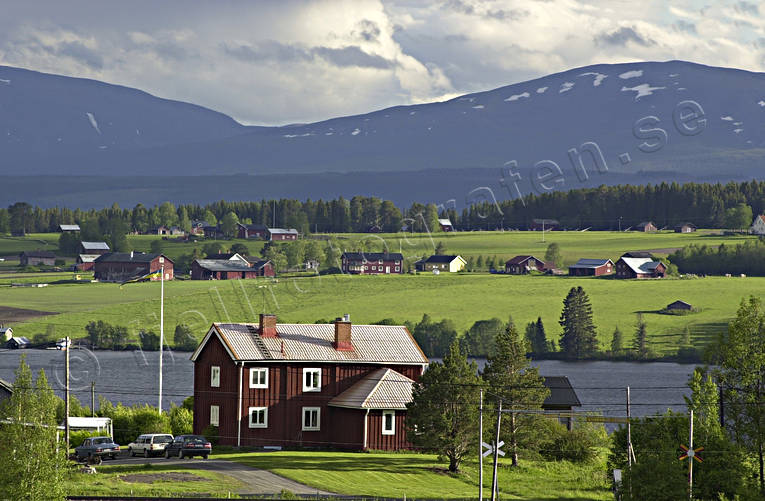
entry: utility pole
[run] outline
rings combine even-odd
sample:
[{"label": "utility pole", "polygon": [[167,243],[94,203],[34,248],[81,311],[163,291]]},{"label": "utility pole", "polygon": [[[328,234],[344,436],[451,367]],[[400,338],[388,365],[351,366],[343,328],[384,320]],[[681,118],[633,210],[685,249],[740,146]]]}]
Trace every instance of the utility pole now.
[{"label": "utility pole", "polygon": [[160,256],[161,270],[161,291],[160,314],[160,335],[159,358],[159,371],[158,406],[158,412],[161,416],[162,410],[162,398],[163,376],[163,356],[164,334],[164,258]]},{"label": "utility pole", "polygon": [[95,381],[91,381],[91,403],[92,417],[95,417]]},{"label": "utility pole", "polygon": [[619,232],[621,232],[621,224],[622,216],[619,216],[618,221]]},{"label": "utility pole", "polygon": [[546,219],[542,218],[542,243],[546,242],[545,241],[545,220]]},{"label": "utility pole", "polygon": [[500,429],[502,409],[502,399],[500,398],[498,402],[497,420],[496,429],[496,436],[494,444],[494,453],[493,476],[492,486],[491,501],[496,501],[498,492],[498,484],[497,473],[498,465],[499,447]]},{"label": "utility pole", "polygon": [[65,339],[65,413],[65,433],[66,455],[69,456],[70,430],[69,420],[70,410],[70,367],[69,344],[70,340],[68,336]]},{"label": "utility pole", "polygon": [[[693,467],[694,455],[688,458],[689,463],[688,484],[688,499],[691,500],[693,499],[693,489],[692,485],[693,477]],[[693,409],[690,409],[689,414],[689,451],[694,451],[693,446]]]},{"label": "utility pole", "polygon": [[626,402],[627,424],[627,445],[628,467],[631,469],[633,457],[634,455],[631,438],[631,418],[630,395],[630,388],[629,385],[626,389]]},{"label": "utility pole", "polygon": [[479,418],[479,438],[478,442],[479,454],[479,501],[483,501],[483,450],[482,446],[483,434],[483,390],[480,390]]}]

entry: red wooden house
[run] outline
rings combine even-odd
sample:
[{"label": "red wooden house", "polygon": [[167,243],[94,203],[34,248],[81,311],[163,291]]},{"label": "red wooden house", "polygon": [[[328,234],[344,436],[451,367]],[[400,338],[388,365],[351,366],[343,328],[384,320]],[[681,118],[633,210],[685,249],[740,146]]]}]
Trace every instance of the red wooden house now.
[{"label": "red wooden house", "polygon": [[344,252],[341,257],[342,272],[352,274],[399,274],[403,273],[403,255],[399,253],[348,252]]},{"label": "red wooden house", "polygon": [[275,315],[261,315],[258,324],[213,324],[191,358],[194,363],[194,433],[201,433],[210,425],[217,426],[221,444],[243,446],[266,446],[396,450],[410,447],[406,434],[406,403],[411,400],[412,384],[417,381],[429,362],[407,329],[402,326],[352,325],[348,317],[336,320],[333,324],[277,324]]},{"label": "red wooden house", "polygon": [[600,276],[613,273],[614,269],[614,263],[609,259],[588,259],[584,258],[579,260],[576,264],[569,266],[569,275],[574,276]]},{"label": "red wooden house", "polygon": [[298,229],[267,228],[268,239],[272,241],[293,241],[298,239],[299,235]]},{"label": "red wooden house", "polygon": [[545,271],[545,263],[539,259],[529,255],[520,255],[508,260],[505,264],[505,273],[510,274],[526,274],[532,271]]},{"label": "red wooden house", "polygon": [[261,277],[271,277],[275,276],[273,265],[269,260],[257,260],[251,261],[241,256],[240,259],[199,259],[192,262],[191,271],[191,280],[215,280],[238,279],[247,279]]},{"label": "red wooden house", "polygon": [[268,229],[265,225],[259,224],[246,224],[238,223],[238,238],[243,239],[266,239],[268,235]]},{"label": "red wooden house", "polygon": [[663,278],[666,272],[666,266],[660,261],[655,261],[651,258],[647,257],[643,258],[629,257],[624,255],[615,263],[616,277],[624,279]]},{"label": "red wooden house", "polygon": [[[109,253],[99,256],[94,262],[94,277],[99,280],[104,281],[121,282],[143,276],[160,270],[164,266],[164,280],[172,280],[174,276],[174,270],[173,261],[161,254],[146,254],[131,251],[130,253]],[[162,276],[155,276],[150,279],[159,281]]]}]

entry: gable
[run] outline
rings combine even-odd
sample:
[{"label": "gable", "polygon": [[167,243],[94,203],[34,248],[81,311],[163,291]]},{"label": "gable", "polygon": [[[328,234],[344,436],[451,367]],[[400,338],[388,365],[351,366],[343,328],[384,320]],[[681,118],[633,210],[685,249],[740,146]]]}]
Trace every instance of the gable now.
[{"label": "gable", "polygon": [[218,344],[222,347],[231,359],[233,361],[237,361],[237,356],[230,346],[226,343],[215,325],[213,325],[202,340],[190,358],[191,362],[196,362],[197,360],[210,345]]}]

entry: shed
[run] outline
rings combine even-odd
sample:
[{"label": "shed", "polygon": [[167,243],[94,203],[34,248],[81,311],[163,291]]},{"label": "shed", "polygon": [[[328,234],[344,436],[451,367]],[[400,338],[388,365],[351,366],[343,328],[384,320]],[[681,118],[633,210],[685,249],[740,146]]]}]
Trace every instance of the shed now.
[{"label": "shed", "polygon": [[10,327],[0,327],[0,342],[6,342],[10,340],[13,336],[13,329]]},{"label": "shed", "polygon": [[582,258],[575,264],[569,267],[569,275],[576,276],[599,276],[613,273],[614,263],[609,259],[590,259]]},{"label": "shed", "polygon": [[530,255],[520,255],[508,260],[505,264],[505,272],[509,274],[526,274],[532,271],[544,271],[545,267],[543,261]]},{"label": "shed", "polygon": [[666,272],[666,266],[660,261],[655,261],[650,258],[633,258],[622,256],[615,265],[617,278],[663,278]]},{"label": "shed", "polygon": [[27,338],[22,336],[14,336],[6,343],[6,347],[10,349],[22,349],[27,348],[31,345],[31,341]]},{"label": "shed", "polygon": [[443,219],[438,219],[438,223],[440,227],[443,232],[450,232],[454,231],[454,228],[452,222],[447,218],[441,218]]},{"label": "shed", "polygon": [[466,263],[465,259],[458,255],[432,255],[426,259],[418,261],[415,268],[419,271],[430,271],[437,270],[447,272],[457,272],[465,269]]},{"label": "shed", "polygon": [[78,271],[88,271],[93,270],[95,261],[101,254],[79,254],[76,260],[75,266]]},{"label": "shed", "polygon": [[637,231],[646,232],[653,232],[657,231],[657,228],[652,221],[644,221],[635,226],[635,230]]},{"label": "shed", "polygon": [[288,241],[297,240],[299,234],[298,230],[293,228],[289,229],[277,228],[269,228],[268,231],[269,240],[274,241]]},{"label": "shed", "polygon": [[[544,378],[544,386],[550,390],[550,394],[545,400],[542,405],[542,410],[553,411],[572,411],[574,407],[581,407],[581,403],[567,376],[549,376]],[[571,418],[564,418],[565,423],[570,430],[573,422]]]},{"label": "shed", "polygon": [[677,233],[688,233],[695,232],[697,228],[693,223],[690,223],[686,222],[675,226],[674,231]]},{"label": "shed", "polygon": [[[87,430],[107,434],[111,437],[113,437],[113,424],[111,418],[105,417],[79,417],[69,416],[68,421],[70,430]],[[67,420],[62,421],[62,426],[65,426]]]},{"label": "shed", "polygon": [[19,254],[19,260],[20,266],[33,266],[37,265],[50,266],[54,266],[56,257],[54,252],[37,250],[35,251],[25,251]]},{"label": "shed", "polygon": [[665,306],[667,310],[684,310],[689,311],[693,309],[693,305],[681,300],[677,300]]},{"label": "shed", "polygon": [[102,255],[108,253],[110,249],[109,245],[105,242],[96,242],[80,241],[79,254],[92,255]]},{"label": "shed", "polygon": [[59,231],[63,233],[64,232],[77,232],[81,231],[80,226],[76,224],[60,224],[59,227]]}]

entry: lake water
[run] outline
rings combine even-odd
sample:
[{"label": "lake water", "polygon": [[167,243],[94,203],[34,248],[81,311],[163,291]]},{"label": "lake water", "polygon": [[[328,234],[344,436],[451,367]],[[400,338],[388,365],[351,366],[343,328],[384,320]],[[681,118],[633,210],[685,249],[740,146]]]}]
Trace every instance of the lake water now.
[{"label": "lake water", "polygon": [[[670,363],[640,363],[597,361],[588,362],[534,361],[543,376],[568,376],[582,404],[582,411],[600,411],[607,416],[625,416],[625,386],[631,386],[632,414],[639,416],[663,412],[667,409],[685,410],[684,395],[690,395],[686,385],[695,365]],[[70,351],[71,386],[73,393],[84,405],[90,406],[90,381],[96,381],[96,398],[102,396],[114,402],[121,402],[127,405],[148,403],[157,406],[159,352],[120,352],[79,350],[75,349]],[[28,363],[35,372],[44,369],[51,385],[59,396],[63,396],[64,366],[64,352],[52,350],[13,350],[0,352],[0,378],[12,382],[21,355],[26,354]],[[179,404],[187,397],[193,395],[193,365],[188,352],[165,352],[164,361],[163,408],[168,408],[171,403]],[[480,367],[486,361],[478,360]]]}]

